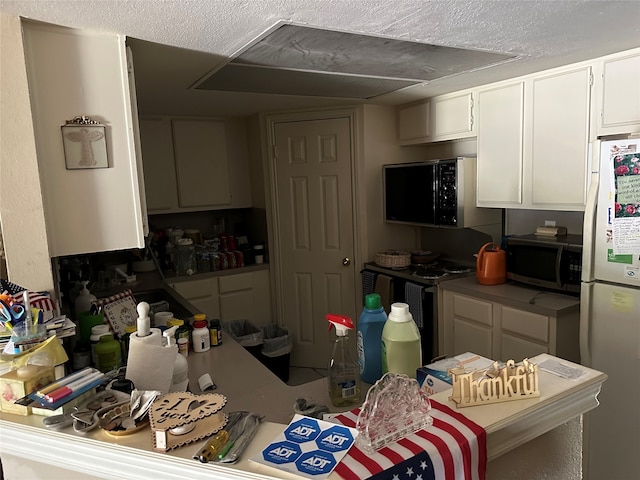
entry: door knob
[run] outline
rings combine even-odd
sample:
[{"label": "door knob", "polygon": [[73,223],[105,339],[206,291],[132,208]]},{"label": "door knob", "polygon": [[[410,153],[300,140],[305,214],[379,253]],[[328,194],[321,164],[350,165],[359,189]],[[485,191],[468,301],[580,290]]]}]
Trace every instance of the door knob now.
[{"label": "door knob", "polygon": [[351,260],[347,257],[345,257],[344,259],[343,257],[342,264],[345,266],[349,266],[351,262]]}]

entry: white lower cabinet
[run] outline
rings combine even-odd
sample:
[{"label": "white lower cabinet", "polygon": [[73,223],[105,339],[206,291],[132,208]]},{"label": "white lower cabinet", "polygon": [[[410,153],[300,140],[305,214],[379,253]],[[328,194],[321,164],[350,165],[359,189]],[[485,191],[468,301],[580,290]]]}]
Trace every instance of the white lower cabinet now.
[{"label": "white lower cabinet", "polygon": [[[579,358],[578,330],[579,320],[578,299],[564,295],[549,293],[536,298],[533,305],[528,302],[538,291],[508,284],[490,287],[477,285],[475,278],[444,282],[440,285],[440,320],[441,352],[451,357],[468,351],[490,358],[504,361],[511,359],[518,361],[544,352],[577,362]],[[462,280],[464,288],[459,288]]]},{"label": "white lower cabinet", "polygon": [[209,278],[177,282],[171,283],[170,286],[178,293],[186,299],[201,312],[206,314],[208,319],[213,319],[220,318],[220,310],[218,288],[218,278],[214,277]]},{"label": "white lower cabinet", "polygon": [[245,319],[258,326],[269,324],[272,320],[270,287],[268,270],[257,271],[169,283],[172,288],[202,312],[206,314],[208,319],[220,319],[221,321],[238,320]]},{"label": "white lower cabinet", "polygon": [[271,308],[269,278],[269,272],[265,270],[235,275],[219,277],[219,291],[220,317],[222,321],[245,319],[258,326],[265,325],[271,323]]}]

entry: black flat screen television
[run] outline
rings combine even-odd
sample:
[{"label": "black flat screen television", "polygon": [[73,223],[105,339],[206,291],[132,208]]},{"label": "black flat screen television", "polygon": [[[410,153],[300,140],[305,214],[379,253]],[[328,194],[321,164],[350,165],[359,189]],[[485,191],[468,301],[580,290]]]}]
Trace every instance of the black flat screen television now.
[{"label": "black flat screen television", "polygon": [[384,211],[385,221],[390,222],[420,225],[435,225],[436,190],[435,186],[437,162],[420,162],[414,163],[383,165],[384,203]]}]

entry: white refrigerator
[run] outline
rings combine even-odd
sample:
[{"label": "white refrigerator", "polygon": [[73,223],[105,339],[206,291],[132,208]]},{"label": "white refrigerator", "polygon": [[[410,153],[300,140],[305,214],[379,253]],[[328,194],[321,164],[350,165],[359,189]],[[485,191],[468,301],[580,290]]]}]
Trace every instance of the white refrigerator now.
[{"label": "white refrigerator", "polygon": [[608,375],[599,395],[599,406],[585,415],[584,434],[584,479],[631,480],[640,478],[640,138],[633,139],[595,142],[593,146],[593,170],[584,219],[584,234],[580,323],[580,347],[582,363]]}]

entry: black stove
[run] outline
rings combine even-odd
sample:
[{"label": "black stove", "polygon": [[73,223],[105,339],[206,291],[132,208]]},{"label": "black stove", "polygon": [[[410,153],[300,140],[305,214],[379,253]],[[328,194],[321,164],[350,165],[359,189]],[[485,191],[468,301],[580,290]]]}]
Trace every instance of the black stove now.
[{"label": "black stove", "polygon": [[471,267],[451,262],[437,261],[427,265],[412,266],[412,276],[427,280],[431,280],[452,279],[448,277],[454,277],[460,274],[470,273],[472,271]]}]

